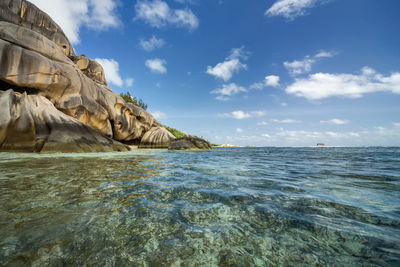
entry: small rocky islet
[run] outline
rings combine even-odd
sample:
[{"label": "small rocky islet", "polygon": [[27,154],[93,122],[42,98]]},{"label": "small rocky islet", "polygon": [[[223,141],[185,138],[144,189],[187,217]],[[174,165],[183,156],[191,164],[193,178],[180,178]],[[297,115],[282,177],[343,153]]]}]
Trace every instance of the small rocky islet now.
[{"label": "small rocky islet", "polygon": [[39,152],[95,152],[128,151],[133,145],[141,148],[198,149],[212,149],[206,140],[191,136],[178,139],[173,135],[149,113],[140,107],[126,101],[108,87],[102,66],[94,60],[89,59],[84,55],[76,56],[70,42],[60,27],[44,12],[28,1],[22,0],[2,0],[0,6],[0,151]]}]

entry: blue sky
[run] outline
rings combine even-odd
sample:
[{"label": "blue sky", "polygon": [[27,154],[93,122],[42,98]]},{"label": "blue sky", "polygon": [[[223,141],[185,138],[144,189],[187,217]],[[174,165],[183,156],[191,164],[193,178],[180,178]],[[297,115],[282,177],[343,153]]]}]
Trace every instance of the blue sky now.
[{"label": "blue sky", "polygon": [[398,29],[400,25],[400,1],[390,0],[172,0],[131,1],[101,0],[34,0],[33,2],[53,17],[62,27],[72,42],[76,53],[98,60],[104,66],[109,85],[117,93],[129,91],[133,95],[143,99],[149,106],[149,110],[164,124],[208,139],[213,142],[241,145],[274,146],[312,146],[320,142],[334,146],[400,146],[400,37]]}]

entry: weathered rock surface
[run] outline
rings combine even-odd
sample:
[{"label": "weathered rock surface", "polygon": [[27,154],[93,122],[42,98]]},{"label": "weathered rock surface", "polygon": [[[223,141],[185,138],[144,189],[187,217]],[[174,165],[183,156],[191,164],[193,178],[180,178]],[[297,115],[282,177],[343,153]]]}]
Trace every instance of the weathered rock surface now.
[{"label": "weathered rock surface", "polygon": [[46,152],[98,152],[121,151],[127,151],[128,147],[109,138],[103,136],[83,123],[57,110],[49,100],[42,96],[16,93],[12,89],[5,91],[0,91],[0,151]]},{"label": "weathered rock surface", "polygon": [[201,138],[194,136],[193,136],[188,135],[181,138],[176,139],[172,140],[168,148],[170,150],[211,150],[212,148],[210,144],[205,140]]},{"label": "weathered rock surface", "polygon": [[0,0],[0,20],[8,22],[23,27],[28,28],[46,37],[58,45],[65,55],[69,56],[73,56],[75,55],[72,47],[68,39],[62,30],[46,13],[42,11],[33,4],[27,1],[23,0]]},{"label": "weathered rock surface", "polygon": [[153,127],[148,131],[145,133],[143,137],[139,146],[139,148],[168,148],[172,140],[177,139],[170,132],[163,127],[157,126],[159,127]]},{"label": "weathered rock surface", "polygon": [[[45,13],[26,0],[0,0],[0,91],[3,101],[8,103],[8,111],[0,114],[1,145],[0,150],[53,151],[57,148],[61,151],[93,151],[124,150],[123,146],[109,138],[128,144],[146,147],[167,147],[172,135],[162,127],[160,123],[154,120],[153,116],[141,108],[126,102],[108,87],[102,66],[97,62],[83,55],[76,56],[70,43],[60,27]],[[47,128],[42,125],[51,125],[51,131]],[[22,123],[23,128],[13,127]],[[57,146],[57,138],[63,138]],[[36,115],[29,116],[29,111]],[[47,130],[42,134],[42,128]]]},{"label": "weathered rock surface", "polygon": [[107,86],[107,84],[103,67],[96,61],[95,60],[87,59],[85,55],[80,55],[82,56],[73,56],[69,57],[84,74],[88,77],[94,81],[103,85]]},{"label": "weathered rock surface", "polygon": [[[5,22],[0,22],[0,62],[0,80],[12,86],[35,89],[39,95],[46,97],[54,104],[56,108],[88,125],[100,133],[120,141],[131,141],[141,136],[143,130],[149,130],[154,120],[151,115],[143,110],[139,112],[137,107],[133,108],[125,103],[123,99],[109,88],[87,77],[69,58],[64,55],[58,46],[45,37],[29,29]],[[136,123],[139,119],[141,123]]]}]

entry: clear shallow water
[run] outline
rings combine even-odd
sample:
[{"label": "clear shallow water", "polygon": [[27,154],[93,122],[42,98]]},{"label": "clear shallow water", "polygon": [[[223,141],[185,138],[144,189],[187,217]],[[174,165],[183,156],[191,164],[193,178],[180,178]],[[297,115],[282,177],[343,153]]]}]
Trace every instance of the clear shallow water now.
[{"label": "clear shallow water", "polygon": [[162,150],[142,150],[126,153],[80,154],[49,155],[0,153],[0,265],[31,266],[209,266],[271,266],[275,265],[294,266],[326,265],[347,266],[400,266],[400,148],[219,148],[209,152],[174,152]]}]

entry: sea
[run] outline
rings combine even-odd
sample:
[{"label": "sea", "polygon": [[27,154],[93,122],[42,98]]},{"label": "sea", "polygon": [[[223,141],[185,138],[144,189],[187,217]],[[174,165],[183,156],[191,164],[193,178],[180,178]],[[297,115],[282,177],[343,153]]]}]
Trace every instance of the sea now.
[{"label": "sea", "polygon": [[53,154],[0,153],[0,266],[400,266],[400,147],[365,147],[355,148],[327,147],[269,148],[216,148],[211,151],[139,150],[121,153]]}]

